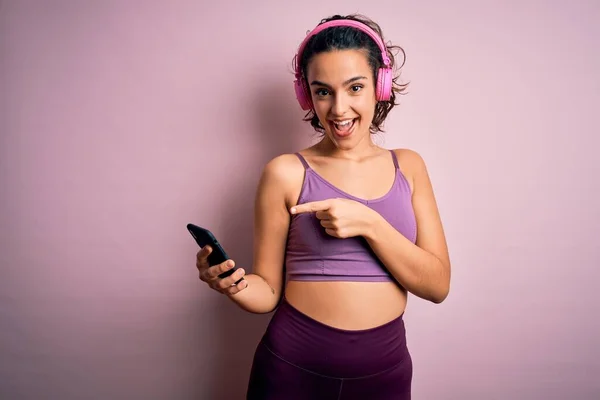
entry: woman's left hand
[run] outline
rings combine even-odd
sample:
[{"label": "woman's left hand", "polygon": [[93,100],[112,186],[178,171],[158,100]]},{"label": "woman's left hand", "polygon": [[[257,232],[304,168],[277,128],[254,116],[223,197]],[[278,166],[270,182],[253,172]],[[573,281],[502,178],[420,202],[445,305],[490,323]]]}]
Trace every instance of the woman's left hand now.
[{"label": "woman's left hand", "polygon": [[319,220],[321,225],[325,228],[326,233],[337,238],[347,238],[357,236],[365,236],[370,230],[377,216],[375,211],[361,203],[353,200],[340,198],[333,198],[320,201],[311,202],[297,205],[291,208],[290,212],[294,215],[297,214],[314,212]]}]

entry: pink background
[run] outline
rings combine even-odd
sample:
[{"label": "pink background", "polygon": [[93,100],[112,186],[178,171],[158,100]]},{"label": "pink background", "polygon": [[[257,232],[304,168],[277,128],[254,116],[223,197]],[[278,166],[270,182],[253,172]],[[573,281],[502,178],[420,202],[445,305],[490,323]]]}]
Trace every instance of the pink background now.
[{"label": "pink background", "polygon": [[410,297],[406,318],[409,345],[414,359],[414,399],[600,399],[600,312],[597,299],[600,264],[600,182],[598,165],[600,84],[600,5],[591,1],[463,1],[410,2],[308,1],[293,5],[280,1],[153,1],[0,1],[0,266],[0,399],[242,399],[253,352],[270,316],[246,314],[198,281],[194,263],[197,247],[185,229],[187,221],[210,227],[239,264],[250,270],[253,195],[261,167],[273,156],[311,144],[311,131],[294,99],[290,60],[303,35],[323,17],[336,13],[364,12],[382,24],[386,38],[405,47],[408,57],[403,80],[412,82],[409,93],[388,120],[387,133],[376,138],[385,147],[412,147],[427,160],[445,225],[453,263],[452,293],[441,306]]}]

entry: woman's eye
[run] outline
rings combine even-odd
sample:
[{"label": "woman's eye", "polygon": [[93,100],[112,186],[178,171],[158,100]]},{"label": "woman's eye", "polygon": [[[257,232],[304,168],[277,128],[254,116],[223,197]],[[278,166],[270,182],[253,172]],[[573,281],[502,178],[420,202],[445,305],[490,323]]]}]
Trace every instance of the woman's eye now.
[{"label": "woman's eye", "polygon": [[362,88],[362,86],[358,85],[354,85],[354,87],[353,85],[351,89],[353,92],[357,92],[361,90]]},{"label": "woman's eye", "polygon": [[325,89],[317,89],[316,94],[319,96],[326,96],[328,93],[329,92]]}]

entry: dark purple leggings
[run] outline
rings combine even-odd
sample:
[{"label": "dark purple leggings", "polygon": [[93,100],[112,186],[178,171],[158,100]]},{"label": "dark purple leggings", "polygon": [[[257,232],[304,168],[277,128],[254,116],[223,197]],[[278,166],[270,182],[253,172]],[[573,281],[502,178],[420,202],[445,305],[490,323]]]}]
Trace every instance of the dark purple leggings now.
[{"label": "dark purple leggings", "polygon": [[298,400],[312,399],[351,400],[356,399],[367,400],[411,400],[412,360],[406,345],[405,328],[402,316],[383,325],[367,330],[341,330],[316,321],[293,307],[284,298],[271,320],[265,333],[256,350],[251,371],[247,395],[247,400]]}]

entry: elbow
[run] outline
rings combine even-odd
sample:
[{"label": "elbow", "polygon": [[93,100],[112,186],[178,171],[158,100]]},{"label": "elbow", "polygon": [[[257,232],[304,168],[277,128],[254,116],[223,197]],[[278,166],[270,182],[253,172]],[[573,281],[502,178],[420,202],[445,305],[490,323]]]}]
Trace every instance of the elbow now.
[{"label": "elbow", "polygon": [[425,300],[434,304],[440,304],[445,301],[449,294],[449,285],[438,285],[434,287],[430,287],[425,290],[416,290],[411,292],[417,296]]},{"label": "elbow", "polygon": [[431,296],[430,295],[429,301],[430,301],[435,304],[440,304],[445,301],[449,294],[449,290],[444,290],[437,293],[436,293]]},{"label": "elbow", "polygon": [[428,300],[435,304],[440,304],[446,300],[449,294],[450,290],[450,283],[449,279],[447,279],[440,283],[431,292]]},{"label": "elbow", "polygon": [[450,290],[450,266],[444,264],[440,262],[442,271],[441,272],[441,278],[437,283],[429,299],[432,303],[436,304],[440,304],[445,301],[449,294]]}]

